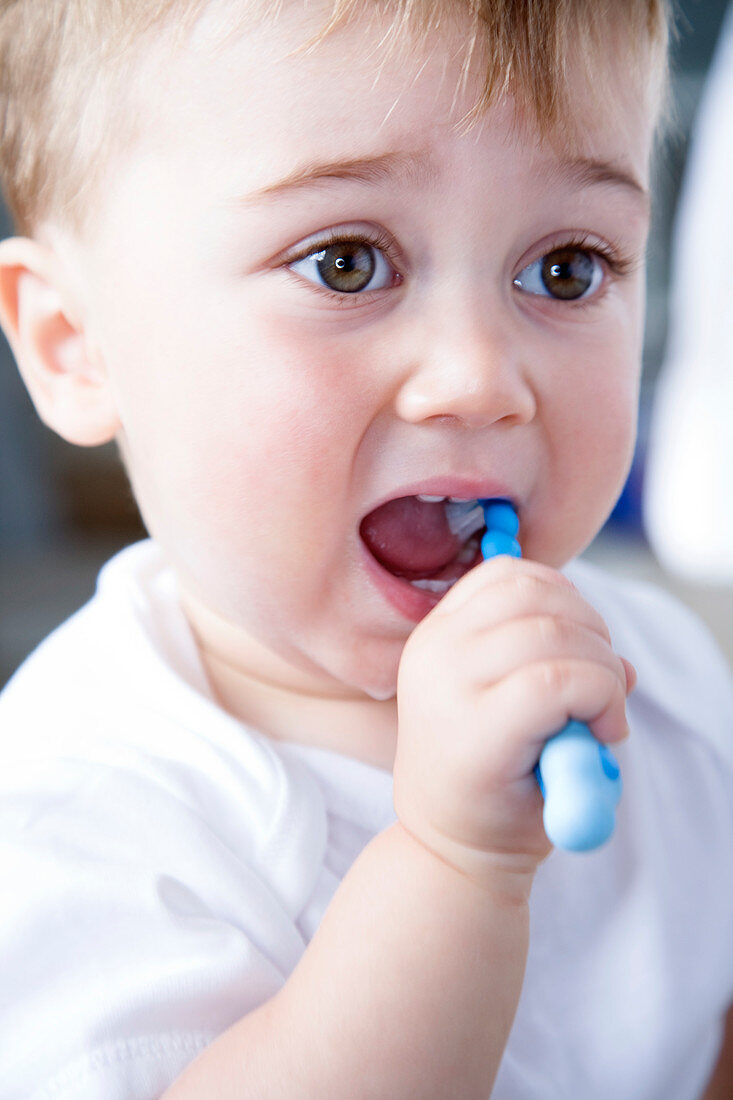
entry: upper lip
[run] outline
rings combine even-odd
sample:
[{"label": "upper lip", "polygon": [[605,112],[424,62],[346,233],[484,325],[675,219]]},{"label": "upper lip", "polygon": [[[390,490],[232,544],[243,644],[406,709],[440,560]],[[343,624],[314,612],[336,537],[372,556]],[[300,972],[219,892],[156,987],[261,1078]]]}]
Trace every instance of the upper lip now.
[{"label": "upper lip", "polygon": [[389,492],[372,503],[364,514],[369,514],[390,501],[402,498],[421,495],[451,497],[461,500],[472,500],[501,498],[512,502],[518,510],[519,502],[517,493],[510,488],[507,483],[497,479],[482,479],[453,475],[436,475],[395,487]]}]

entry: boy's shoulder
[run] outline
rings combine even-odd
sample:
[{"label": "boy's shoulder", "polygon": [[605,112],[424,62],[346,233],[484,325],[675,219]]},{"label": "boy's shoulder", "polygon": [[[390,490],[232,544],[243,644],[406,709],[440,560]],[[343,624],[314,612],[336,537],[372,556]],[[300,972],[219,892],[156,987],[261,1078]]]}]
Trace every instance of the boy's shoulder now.
[{"label": "boy's shoulder", "polygon": [[564,572],[606,621],[615,650],[636,667],[638,682],[629,702],[630,715],[646,726],[662,724],[707,745],[733,772],[733,679],[730,668],[710,630],[684,603],[657,585],[614,575],[585,560],[571,562]]},{"label": "boy's shoulder", "polygon": [[176,581],[159,548],[149,540],[123,550],[102,569],[94,597],[47,638],[23,664],[0,695],[0,749],[5,764],[0,775],[0,805],[12,818],[12,827],[31,817],[66,821],[112,853],[123,841],[131,851],[169,867],[183,861],[182,877],[200,875],[208,882],[211,855],[197,860],[195,852],[226,852],[240,875],[259,874],[265,892],[286,893],[296,909],[304,903],[320,865],[326,829],[324,801],[308,770],[296,759],[286,759],[266,737],[243,725],[220,707],[211,692],[177,594]]},{"label": "boy's shoulder", "polygon": [[[7,723],[14,714],[32,716],[36,724],[45,717],[55,727],[67,720],[78,725],[85,716],[106,711],[112,720],[118,707],[164,694],[166,704],[182,693],[192,697],[209,693],[194,642],[177,599],[173,574],[166,566],[160,551],[152,541],[147,540],[122,550],[101,569],[93,597],[45,638],[17,670],[0,696],[0,709]],[[27,733],[37,732],[39,727],[34,725]]]},{"label": "boy's shoulder", "polygon": [[101,787],[112,783],[119,798],[142,804],[149,816],[163,804],[201,815],[232,844],[231,833],[237,833],[237,849],[258,844],[256,837],[272,829],[278,806],[295,804],[306,821],[313,819],[315,833],[320,833],[322,811],[305,771],[296,761],[284,760],[267,738],[239,722],[220,707],[210,689],[192,633],[181,608],[175,577],[157,546],[150,539],[121,551],[101,571],[94,597],[51,634],[24,662],[0,695],[0,749],[3,755],[5,788],[15,774],[18,789],[35,798],[46,774],[55,783]]},{"label": "boy's shoulder", "polygon": [[[144,543],[123,552],[103,569],[94,598],[56,631],[29,657],[0,696],[0,872],[8,896],[0,911],[0,958],[5,996],[0,1005],[0,1059],[9,1096],[29,1096],[38,1082],[48,1079],[46,1096],[127,1096],[139,1075],[141,1095],[160,1095],[196,1053],[248,1011],[274,995],[303,952],[303,937],[296,922],[307,915],[321,873],[328,823],[318,788],[296,761],[283,762],[270,744],[219,709],[207,688],[176,596],[174,579],[154,544]],[[43,958],[45,993],[34,1000],[32,1014],[13,1008],[28,999],[28,959]]]}]

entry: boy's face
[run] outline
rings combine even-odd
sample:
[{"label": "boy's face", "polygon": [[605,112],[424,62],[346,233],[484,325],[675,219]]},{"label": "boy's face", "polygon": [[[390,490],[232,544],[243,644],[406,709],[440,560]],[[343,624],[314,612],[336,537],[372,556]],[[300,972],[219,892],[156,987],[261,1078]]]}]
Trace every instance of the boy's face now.
[{"label": "boy's face", "polygon": [[[363,519],[387,501],[418,495],[506,496],[518,504],[524,554],[559,567],[588,543],[606,517],[624,481],[632,451],[642,332],[644,249],[648,217],[645,195],[652,121],[639,89],[623,86],[605,112],[590,112],[579,84],[576,104],[585,124],[582,150],[571,155],[537,139],[506,105],[495,107],[467,134],[454,125],[474,102],[481,78],[474,72],[460,93],[460,33],[384,58],[377,20],[340,30],[310,52],[290,53],[314,30],[288,7],[276,27],[260,28],[207,51],[205,32],[165,69],[165,86],[148,90],[146,133],[109,183],[102,216],[81,248],[94,335],[114,388],[132,480],[148,526],[175,565],[185,589],[237,629],[244,661],[249,648],[274,655],[279,676],[297,668],[314,690],[391,694],[403,643],[439,597],[380,566],[364,537]],[[427,529],[418,570],[431,572],[443,550],[442,508],[410,502],[377,515],[371,530],[394,544],[384,555],[405,558],[407,515]]]}]

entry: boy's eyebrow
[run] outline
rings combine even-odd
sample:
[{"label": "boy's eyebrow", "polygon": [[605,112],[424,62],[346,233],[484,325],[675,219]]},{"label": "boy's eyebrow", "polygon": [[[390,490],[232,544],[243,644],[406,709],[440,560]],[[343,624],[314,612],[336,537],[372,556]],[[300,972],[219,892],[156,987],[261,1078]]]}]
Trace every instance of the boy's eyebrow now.
[{"label": "boy's eyebrow", "polygon": [[638,198],[642,198],[647,206],[649,202],[649,193],[630,171],[614,161],[584,157],[578,157],[561,162],[559,169],[559,175],[568,182],[581,186],[610,184],[622,188],[633,193]]},{"label": "boy's eyebrow", "polygon": [[[437,172],[427,153],[388,152],[373,156],[311,164],[298,168],[282,179],[238,198],[236,204],[249,205],[311,187],[329,180],[349,180],[366,183],[384,183],[399,180],[426,183],[435,179]],[[587,157],[577,157],[565,160],[553,168],[550,174],[576,186],[609,185],[620,187],[649,203],[649,193],[632,173],[614,161]]]},{"label": "boy's eyebrow", "polygon": [[426,182],[435,177],[435,170],[431,168],[427,154],[388,152],[381,155],[307,165],[297,169],[282,179],[241,197],[238,202],[247,205],[312,186],[327,180],[351,180],[368,183],[378,183],[393,182],[397,179],[409,179]]}]

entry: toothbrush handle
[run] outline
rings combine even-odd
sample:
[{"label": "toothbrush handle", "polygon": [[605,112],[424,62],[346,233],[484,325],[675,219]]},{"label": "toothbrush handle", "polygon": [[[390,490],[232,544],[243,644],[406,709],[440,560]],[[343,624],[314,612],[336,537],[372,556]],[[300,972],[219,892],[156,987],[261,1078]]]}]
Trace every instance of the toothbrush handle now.
[{"label": "toothbrush handle", "polygon": [[535,770],[536,777],[545,800],[543,818],[546,835],[556,847],[575,852],[589,851],[603,844],[611,835],[615,826],[615,811],[621,795],[622,784],[618,764],[609,749],[597,741],[585,724],[571,720],[565,727],[546,742]]},{"label": "toothbrush handle", "polygon": [[[545,801],[543,819],[546,834],[554,846],[570,851],[580,852],[594,849],[610,838],[615,826],[615,810],[621,795],[622,785],[619,767],[612,753],[594,737],[586,725],[573,720],[546,742],[534,771]],[[519,523],[516,511],[510,501],[502,500],[481,500],[487,528],[482,541],[483,557],[488,558],[502,554],[521,557],[521,549],[517,539]]]}]

